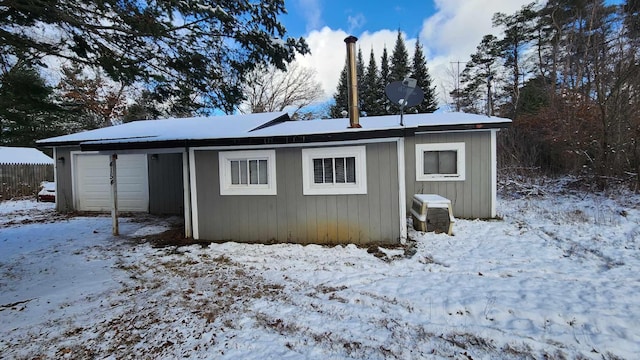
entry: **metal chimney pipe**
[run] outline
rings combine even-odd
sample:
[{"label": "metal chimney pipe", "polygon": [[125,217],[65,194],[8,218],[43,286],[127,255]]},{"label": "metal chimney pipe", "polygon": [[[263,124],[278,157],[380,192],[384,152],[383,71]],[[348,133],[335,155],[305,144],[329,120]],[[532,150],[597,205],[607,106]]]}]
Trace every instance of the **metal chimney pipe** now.
[{"label": "metal chimney pipe", "polygon": [[358,91],[358,87],[356,67],[356,55],[355,44],[358,39],[352,35],[344,39],[347,49],[347,64],[348,96],[348,110],[350,122],[350,128],[361,128],[359,122]]}]

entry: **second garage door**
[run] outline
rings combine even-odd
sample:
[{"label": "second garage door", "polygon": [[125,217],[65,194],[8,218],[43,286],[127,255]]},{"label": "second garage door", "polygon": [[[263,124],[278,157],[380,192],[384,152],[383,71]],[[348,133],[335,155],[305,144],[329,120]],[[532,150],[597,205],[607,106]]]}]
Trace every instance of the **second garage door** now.
[{"label": "second garage door", "polygon": [[[77,211],[109,211],[111,208],[109,156],[96,154],[75,154],[74,159],[74,197]],[[147,159],[145,154],[133,154],[128,155],[117,155],[118,209],[121,211],[144,212],[148,211],[149,205]]]}]

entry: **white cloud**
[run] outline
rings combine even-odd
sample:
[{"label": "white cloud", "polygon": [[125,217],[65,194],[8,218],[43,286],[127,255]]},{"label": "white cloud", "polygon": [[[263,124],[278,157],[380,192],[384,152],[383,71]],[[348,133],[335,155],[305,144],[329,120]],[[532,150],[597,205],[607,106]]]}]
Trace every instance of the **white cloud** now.
[{"label": "white cloud", "polygon": [[[462,61],[461,70],[484,35],[497,31],[491,27],[491,18],[495,12],[513,13],[532,0],[435,0],[436,12],[428,18],[424,19],[420,40],[424,48],[427,64],[442,104],[446,92],[452,90],[451,68],[457,66],[451,62]],[[312,53],[297,60],[304,66],[311,67],[316,70],[328,100],[334,94],[345,59],[346,49],[343,39],[349,35],[345,30],[325,27],[320,30],[311,30],[306,38]],[[352,34],[359,38],[357,46],[361,48],[366,62],[372,47],[379,67],[382,51],[385,44],[390,57],[397,37],[397,29],[382,29],[372,32],[366,31],[360,34]],[[407,47],[411,56],[415,45],[415,38],[405,38]],[[316,2],[312,0],[302,0],[306,2]],[[448,88],[443,90],[443,84]]]},{"label": "white cloud", "polygon": [[316,29],[320,28],[323,24],[322,15],[322,8],[319,0],[298,0],[298,5],[301,10],[306,22],[306,27],[307,31],[311,31],[312,29]]},{"label": "white cloud", "polygon": [[354,15],[350,15],[347,17],[347,21],[349,25],[349,31],[350,33],[354,31],[363,27],[366,22],[366,20],[365,16],[361,13],[358,13]]}]

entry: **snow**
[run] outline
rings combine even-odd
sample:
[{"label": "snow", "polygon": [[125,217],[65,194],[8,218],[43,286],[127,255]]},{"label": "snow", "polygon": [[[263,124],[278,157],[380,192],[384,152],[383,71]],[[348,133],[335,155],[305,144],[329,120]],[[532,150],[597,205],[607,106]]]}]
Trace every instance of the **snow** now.
[{"label": "snow", "polygon": [[38,141],[40,145],[63,143],[110,144],[135,142],[140,143],[162,141],[245,138],[257,138],[277,136],[297,136],[352,132],[376,131],[409,128],[509,123],[509,119],[472,114],[458,113],[410,114],[404,115],[404,126],[400,125],[400,115],[392,115],[360,118],[361,128],[349,128],[349,118],[302,121],[291,121],[277,122],[268,126],[260,127],[286,114],[286,111],[277,113],[266,113],[208,117],[136,121],[120,125],[51,138]]},{"label": "snow", "polygon": [[[616,194],[589,194],[546,185],[534,196],[502,189],[498,209],[503,220],[486,221],[457,219],[454,228],[455,236],[409,231],[416,244],[408,248],[370,249],[346,246],[240,244],[232,242],[207,245],[156,247],[144,239],[170,228],[172,219],[143,216],[121,220],[121,237],[110,236],[110,217],[55,216],[52,205],[25,201],[0,202],[3,223],[0,232],[0,352],[6,358],[120,358],[365,359],[519,359],[523,358],[584,359],[636,359],[640,351],[640,196],[621,191]],[[18,221],[21,211],[31,212],[31,221]]]},{"label": "snow", "polygon": [[106,140],[113,142],[138,142],[172,140],[201,139],[230,138],[243,137],[251,130],[286,114],[286,112],[274,112],[254,114],[205,117],[179,118],[135,121],[119,125],[39,140],[38,144],[43,145],[59,143],[73,143]]},{"label": "snow", "polygon": [[53,159],[48,156],[37,149],[21,147],[8,147],[0,146],[0,164],[53,164]]},{"label": "snow", "polygon": [[428,114],[405,114],[403,118],[403,126],[400,125],[400,115],[375,116],[369,117],[360,117],[359,122],[362,128],[350,128],[350,123],[348,118],[301,121],[296,121],[279,123],[269,127],[254,131],[247,135],[253,137],[276,136],[318,135],[316,134],[356,132],[399,129],[408,129],[422,127],[457,126],[462,125],[492,124],[507,123],[512,122],[509,119],[472,114],[460,113],[432,113]]}]

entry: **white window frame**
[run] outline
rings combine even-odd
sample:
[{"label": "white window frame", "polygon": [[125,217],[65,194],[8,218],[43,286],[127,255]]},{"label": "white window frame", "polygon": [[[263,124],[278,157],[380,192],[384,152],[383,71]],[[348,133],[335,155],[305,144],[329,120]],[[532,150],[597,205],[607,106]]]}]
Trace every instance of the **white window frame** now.
[{"label": "white window frame", "polygon": [[[220,195],[277,195],[276,172],[276,154],[275,150],[245,150],[241,151],[223,151],[219,152],[219,168],[220,190]],[[232,184],[231,165],[231,161],[237,161],[240,160],[267,160],[267,184]]]},{"label": "white window frame", "polygon": [[[416,154],[416,181],[465,181],[465,142],[458,142],[456,143],[442,143],[420,144],[416,144],[415,148]],[[457,174],[424,174],[424,153],[430,151],[455,151],[457,155]]]},{"label": "white window frame", "polygon": [[[366,146],[346,146],[344,147],[316,148],[302,149],[303,191],[303,195],[334,195],[357,194],[367,194]],[[318,184],[314,183],[314,174],[313,159],[322,158],[341,158],[354,157],[355,161],[356,179],[355,183],[328,183]]]}]

